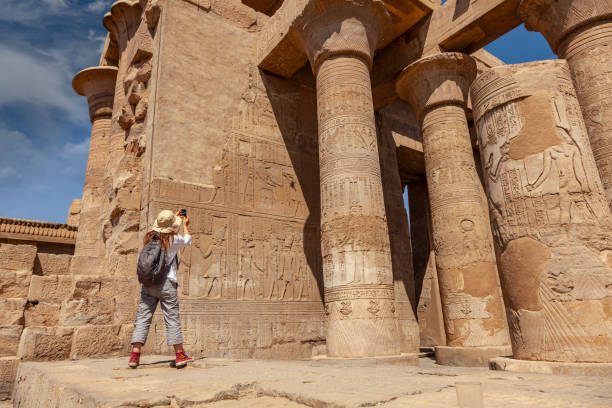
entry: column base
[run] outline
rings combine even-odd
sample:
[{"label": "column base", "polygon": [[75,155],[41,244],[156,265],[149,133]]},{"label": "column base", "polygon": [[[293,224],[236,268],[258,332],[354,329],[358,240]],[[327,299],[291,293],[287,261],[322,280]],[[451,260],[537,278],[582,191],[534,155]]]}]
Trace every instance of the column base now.
[{"label": "column base", "polygon": [[586,376],[612,376],[612,363],[560,362],[521,360],[503,357],[496,357],[489,360],[489,368],[492,370],[528,373],[551,374]]},{"label": "column base", "polygon": [[451,366],[474,367],[487,367],[491,358],[502,356],[512,356],[512,351],[511,346],[494,346],[472,347],[461,347],[439,346],[435,346],[435,355],[437,364]]},{"label": "column base", "polygon": [[385,365],[390,366],[419,366],[419,353],[402,353],[401,355],[377,357],[349,358],[328,357],[324,355],[313,357],[312,360],[323,361],[331,365],[338,364],[344,364],[348,363],[360,365],[373,366],[381,366]]}]

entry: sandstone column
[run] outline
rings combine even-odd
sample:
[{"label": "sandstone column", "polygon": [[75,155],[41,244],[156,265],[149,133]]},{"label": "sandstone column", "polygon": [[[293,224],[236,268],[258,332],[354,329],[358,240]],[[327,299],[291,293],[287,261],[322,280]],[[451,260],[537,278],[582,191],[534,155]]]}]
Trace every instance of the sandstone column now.
[{"label": "sandstone column", "polygon": [[117,73],[117,67],[101,66],[86,69],[77,74],[73,81],[73,88],[79,94],[87,97],[92,127],[88,159],[79,225],[79,230],[76,241],[74,265],[81,267],[84,261],[90,265],[97,258],[104,256],[104,249],[100,234],[101,230],[99,226],[105,199],[104,174],[108,155],[111,121]]},{"label": "sandstone column", "polygon": [[485,72],[474,82],[471,92],[495,238],[501,250],[500,264],[514,357],[519,359],[570,362],[612,362],[612,220],[591,148],[567,63],[561,60],[556,60],[493,68]]},{"label": "sandstone column", "polygon": [[444,53],[421,59],[407,67],[399,77],[396,88],[400,97],[410,103],[422,125],[424,154],[431,211],[433,240],[448,347],[436,347],[436,358],[440,364],[469,365],[487,365],[488,357],[509,354],[510,350],[507,328],[488,217],[488,210],[475,166],[465,110],[469,86],[476,75],[476,64],[469,56],[458,53]]},{"label": "sandstone column", "polygon": [[137,254],[140,243],[138,238],[140,223],[142,184],[142,156],[145,144],[144,121],[147,111],[148,103],[146,95],[148,91],[147,84],[151,77],[152,40],[150,31],[143,19],[142,2],[131,0],[122,0],[113,4],[110,12],[105,15],[103,23],[109,32],[111,40],[117,44],[118,54],[118,71],[111,127],[110,143],[105,176],[108,189],[107,204],[104,217],[101,221],[106,252],[108,274],[119,276],[132,276],[136,264]]},{"label": "sandstone column", "polygon": [[549,42],[553,51],[560,57],[568,61],[586,125],[597,166],[608,202],[612,207],[612,119],[612,55],[612,2],[604,0],[522,0],[519,9],[519,14],[528,29],[541,32]]},{"label": "sandstone column", "polygon": [[410,218],[411,242],[415,275],[415,281],[417,305],[417,313],[420,335],[420,347],[431,347],[441,345],[446,345],[446,337],[442,309],[440,299],[440,293],[431,233],[431,221],[426,181],[422,180],[415,182],[407,183]]},{"label": "sandstone column", "polygon": [[373,52],[389,17],[381,1],[319,1],[312,12],[304,17],[301,26],[301,40],[315,74],[317,86],[321,196],[321,231],[326,310],[328,314],[327,348],[329,357],[362,357],[400,354],[398,323],[395,308],[389,237],[386,222],[370,77]]}]

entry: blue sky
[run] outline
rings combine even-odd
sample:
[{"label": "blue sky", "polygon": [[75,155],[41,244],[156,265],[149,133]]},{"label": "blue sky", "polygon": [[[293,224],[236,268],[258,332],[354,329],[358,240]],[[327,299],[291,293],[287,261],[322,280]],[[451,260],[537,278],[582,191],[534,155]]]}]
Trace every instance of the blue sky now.
[{"label": "blue sky", "polygon": [[[71,200],[82,195],[91,126],[88,116],[86,100],[72,91],[71,79],[80,69],[97,65],[106,32],[101,23],[103,14],[109,9],[114,0],[2,0],[2,12],[0,16],[0,164],[0,216],[60,222],[65,222]],[[544,39],[538,33],[530,33],[520,27],[485,48],[507,63],[514,63],[555,58]]]}]

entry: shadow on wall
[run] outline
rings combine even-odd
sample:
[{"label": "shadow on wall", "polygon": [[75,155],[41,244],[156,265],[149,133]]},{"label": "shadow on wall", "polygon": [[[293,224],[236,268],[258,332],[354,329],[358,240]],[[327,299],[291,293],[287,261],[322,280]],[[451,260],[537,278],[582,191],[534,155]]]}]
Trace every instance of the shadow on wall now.
[{"label": "shadow on wall", "polygon": [[320,217],[320,190],[318,144],[317,111],[315,80],[308,64],[294,75],[293,79],[287,80],[258,70],[261,77],[275,117],[297,178],[296,191],[301,190],[308,211],[308,215],[304,225],[303,236],[304,252],[310,268],[313,272],[322,300],[324,291],[321,248]]}]

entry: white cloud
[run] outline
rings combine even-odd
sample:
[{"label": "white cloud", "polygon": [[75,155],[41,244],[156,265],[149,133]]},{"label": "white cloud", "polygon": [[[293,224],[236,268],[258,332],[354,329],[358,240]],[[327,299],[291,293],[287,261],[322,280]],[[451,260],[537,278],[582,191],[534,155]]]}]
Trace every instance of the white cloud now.
[{"label": "white cloud", "polygon": [[48,15],[52,15],[66,11],[69,9],[69,5],[66,0],[43,0],[42,2],[39,0],[2,0],[2,13],[0,13],[0,21],[18,22],[23,24],[27,24],[40,19]]},{"label": "white cloud", "polygon": [[59,10],[63,9],[68,8],[69,5],[67,4],[66,0],[43,0],[44,3],[48,5],[51,9],[55,10]]},{"label": "white cloud", "polygon": [[23,103],[45,107],[55,108],[67,113],[76,120],[82,120],[82,104],[85,102],[74,94],[70,86],[70,79],[66,74],[67,67],[62,66],[61,61],[53,61],[39,57],[34,54],[29,54],[21,50],[14,50],[0,44],[0,88],[0,106],[16,103]]},{"label": "white cloud", "polygon": [[66,143],[62,149],[62,155],[65,157],[84,156],[88,156],[89,146],[89,137],[80,142],[75,144],[70,142]]},{"label": "white cloud", "polygon": [[77,143],[67,142],[62,145],[35,143],[22,132],[0,127],[0,139],[2,143],[0,151],[0,187],[5,187],[22,185],[26,188],[41,188],[48,184],[49,178],[53,179],[60,174],[64,175],[82,171],[87,160],[89,147],[89,137]]},{"label": "white cloud", "polygon": [[111,0],[92,0],[87,6],[87,10],[93,12],[98,12],[107,11],[110,7],[110,5],[114,2]]}]

